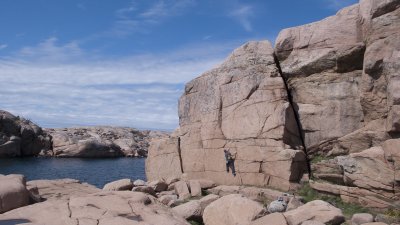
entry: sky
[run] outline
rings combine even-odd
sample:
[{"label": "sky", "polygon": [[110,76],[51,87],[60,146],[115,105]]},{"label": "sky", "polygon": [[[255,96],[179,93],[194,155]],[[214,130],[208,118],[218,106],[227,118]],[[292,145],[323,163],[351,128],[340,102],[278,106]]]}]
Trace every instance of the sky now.
[{"label": "sky", "polygon": [[316,21],[335,14],[340,8],[357,3],[357,0],[282,0],[278,1],[256,0],[107,0],[0,0],[0,109],[29,119],[41,126],[51,128],[103,125],[132,127],[143,129],[172,130],[178,126],[177,104],[186,83],[221,63],[236,48],[248,41],[268,39],[273,44],[280,30]]}]

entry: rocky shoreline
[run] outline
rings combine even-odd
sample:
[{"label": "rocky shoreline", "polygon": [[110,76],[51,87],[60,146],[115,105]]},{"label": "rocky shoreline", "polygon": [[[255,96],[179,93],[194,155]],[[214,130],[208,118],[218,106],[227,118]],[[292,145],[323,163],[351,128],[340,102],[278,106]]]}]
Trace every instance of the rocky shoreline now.
[{"label": "rocky shoreline", "polygon": [[183,225],[192,224],[221,225],[310,225],[328,224],[333,225],[345,224],[360,225],[384,225],[389,224],[394,225],[400,223],[400,218],[392,217],[379,213],[355,213],[351,215],[344,214],[341,209],[325,201],[317,200],[306,202],[303,197],[270,189],[244,186],[217,186],[213,181],[205,179],[191,180],[174,178],[149,182],[139,180],[133,181],[128,178],[108,183],[101,189],[72,179],[50,180],[37,180],[26,182],[22,175],[0,175],[0,224],[14,224],[18,221],[32,225],[99,224],[116,224],[120,225],[131,224]]},{"label": "rocky shoreline", "polygon": [[71,128],[47,129],[42,128],[30,121],[0,109],[0,157],[42,156],[43,157],[65,157],[88,158],[113,157],[146,157],[150,141],[154,138],[161,138],[168,137],[170,133],[162,131],[138,130],[133,128],[121,127],[100,126]]}]

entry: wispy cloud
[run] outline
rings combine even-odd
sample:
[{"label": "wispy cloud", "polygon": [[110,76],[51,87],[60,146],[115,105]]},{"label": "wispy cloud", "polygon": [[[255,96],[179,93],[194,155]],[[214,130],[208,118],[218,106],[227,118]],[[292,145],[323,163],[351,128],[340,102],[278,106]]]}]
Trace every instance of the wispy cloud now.
[{"label": "wispy cloud", "polygon": [[50,37],[36,46],[32,46],[24,47],[17,52],[16,56],[27,59],[35,61],[49,61],[53,62],[55,61],[59,62],[74,59],[83,55],[83,51],[78,45],[78,43],[74,41],[61,45],[57,45],[58,38],[54,37]]},{"label": "wispy cloud", "polygon": [[250,32],[254,29],[252,29],[252,25],[250,19],[253,14],[254,16],[254,11],[252,6],[248,5],[238,5],[237,7],[232,10],[229,14],[229,16],[233,18],[239,22],[240,24],[246,31]]},{"label": "wispy cloud", "polygon": [[[182,94],[185,83],[221,62],[233,48],[240,43],[236,42],[222,44],[216,43],[205,46],[188,46],[165,53],[98,59],[92,57],[86,52],[81,50],[76,43],[69,43],[61,44],[56,38],[52,37],[35,46],[25,47],[10,57],[0,59],[0,102],[1,108],[29,118],[37,122],[44,127],[57,127],[91,125],[107,125],[130,126],[141,128],[173,129],[178,125],[177,104],[178,98]],[[53,55],[54,59],[49,61]]]},{"label": "wispy cloud", "polygon": [[169,18],[178,16],[183,14],[185,11],[187,9],[195,4],[195,0],[160,0],[146,8],[142,8],[138,3],[134,1],[128,6],[124,8],[119,9],[115,12],[116,18],[114,25],[109,32],[110,34],[121,37],[125,37],[135,32],[142,32],[148,30],[150,25],[159,24]]},{"label": "wispy cloud", "polygon": [[9,46],[6,44],[0,44],[0,50],[7,48]]},{"label": "wispy cloud", "polygon": [[357,0],[324,0],[326,3],[328,8],[335,10],[337,10],[342,9],[342,8],[350,5],[355,4],[359,1]]}]

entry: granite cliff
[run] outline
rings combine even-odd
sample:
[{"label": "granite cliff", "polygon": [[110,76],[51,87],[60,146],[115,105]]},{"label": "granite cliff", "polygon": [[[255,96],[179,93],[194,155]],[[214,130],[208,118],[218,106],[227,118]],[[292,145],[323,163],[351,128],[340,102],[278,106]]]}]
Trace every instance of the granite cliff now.
[{"label": "granite cliff", "polygon": [[[233,184],[267,186],[288,190],[297,184],[305,173],[312,176],[311,186],[318,190],[340,196],[344,201],[359,203],[371,208],[400,207],[400,9],[400,0],[361,0],[358,4],[342,9],[335,15],[320,21],[280,31],[274,49],[268,41],[250,42],[236,49],[220,66],[205,73],[186,84],[184,93],[179,101],[179,113],[180,125],[171,138],[163,138],[151,142],[146,167],[148,180],[183,176],[193,179],[208,178],[219,184]],[[226,173],[223,152],[227,147],[237,155],[236,160],[237,176]]]}]

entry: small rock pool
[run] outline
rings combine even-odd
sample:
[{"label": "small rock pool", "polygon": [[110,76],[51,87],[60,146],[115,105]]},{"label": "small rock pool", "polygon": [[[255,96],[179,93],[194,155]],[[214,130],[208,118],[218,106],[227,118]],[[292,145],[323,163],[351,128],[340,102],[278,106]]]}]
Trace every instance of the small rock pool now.
[{"label": "small rock pool", "polygon": [[24,174],[27,180],[50,179],[55,179],[70,178],[79,180],[96,186],[101,189],[106,183],[124,178],[137,179],[145,180],[145,158],[110,158],[92,159],[70,158],[39,158],[33,157],[31,158],[8,158],[0,159],[0,174]]}]

